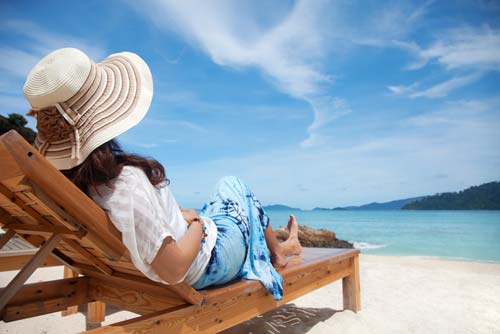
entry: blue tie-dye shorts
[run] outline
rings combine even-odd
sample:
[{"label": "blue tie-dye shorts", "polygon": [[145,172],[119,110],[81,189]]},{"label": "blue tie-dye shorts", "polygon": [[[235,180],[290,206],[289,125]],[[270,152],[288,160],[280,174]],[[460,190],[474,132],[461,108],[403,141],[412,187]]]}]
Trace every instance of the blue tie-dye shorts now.
[{"label": "blue tie-dye shorts", "polygon": [[200,215],[212,218],[218,229],[218,236],[208,264],[202,277],[192,286],[196,289],[201,289],[208,286],[224,284],[239,277],[261,281],[276,300],[281,300],[283,293],[283,281],[281,276],[272,265],[270,258],[270,254],[265,241],[264,232],[269,223],[269,219],[259,202],[246,184],[236,177],[229,176],[221,179],[217,184],[215,193],[210,201],[202,208]]}]

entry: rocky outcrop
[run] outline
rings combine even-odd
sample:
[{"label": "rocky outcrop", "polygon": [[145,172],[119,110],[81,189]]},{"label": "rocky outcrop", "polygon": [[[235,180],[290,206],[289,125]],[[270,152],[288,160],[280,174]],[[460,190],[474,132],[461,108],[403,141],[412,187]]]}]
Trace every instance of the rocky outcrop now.
[{"label": "rocky outcrop", "polygon": [[[299,231],[298,235],[302,246],[305,247],[337,248],[353,248],[353,244],[347,241],[336,238],[335,232],[325,229],[315,229],[307,226],[299,225]],[[281,241],[285,241],[288,237],[288,232],[285,226],[283,226],[275,230],[275,236]]]}]

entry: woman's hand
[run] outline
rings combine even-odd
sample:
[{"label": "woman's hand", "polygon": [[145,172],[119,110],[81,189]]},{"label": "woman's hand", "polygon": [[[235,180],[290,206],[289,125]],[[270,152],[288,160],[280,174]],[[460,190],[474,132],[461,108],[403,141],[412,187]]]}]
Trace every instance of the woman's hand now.
[{"label": "woman's hand", "polygon": [[180,206],[180,210],[184,218],[187,222],[189,222],[193,221],[194,218],[199,218],[199,216],[195,209],[191,209],[181,208]]}]

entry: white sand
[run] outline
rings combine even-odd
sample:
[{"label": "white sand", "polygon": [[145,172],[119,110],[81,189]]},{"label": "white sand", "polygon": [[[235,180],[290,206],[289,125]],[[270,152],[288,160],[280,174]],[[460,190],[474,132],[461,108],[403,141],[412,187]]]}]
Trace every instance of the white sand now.
[{"label": "white sand", "polygon": [[[500,264],[494,264],[433,259],[414,257],[398,257],[361,255],[360,267],[361,273],[361,293],[362,311],[356,315],[350,311],[342,311],[341,285],[338,281],[294,301],[294,302],[228,330],[224,333],[264,333],[275,334],[308,333],[312,334],[353,333],[500,333]],[[85,330],[85,316],[81,313],[67,317],[62,317],[57,313],[9,323],[0,322],[0,333],[72,333]],[[62,277],[62,268],[51,268],[39,269],[29,281],[33,282]],[[107,316],[105,324],[134,317],[133,313],[123,311],[113,312]],[[15,273],[0,273],[0,285],[5,286]]]}]

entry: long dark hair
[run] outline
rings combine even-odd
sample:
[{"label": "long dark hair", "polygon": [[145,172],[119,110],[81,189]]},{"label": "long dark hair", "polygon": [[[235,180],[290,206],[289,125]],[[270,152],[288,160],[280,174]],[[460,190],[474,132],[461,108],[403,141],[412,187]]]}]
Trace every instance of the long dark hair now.
[{"label": "long dark hair", "polygon": [[158,187],[169,184],[169,180],[166,176],[164,168],[157,160],[140,156],[135,154],[130,154],[124,151],[116,140],[113,139],[101,145],[90,154],[83,163],[71,169],[60,171],[68,178],[79,188],[88,195],[91,188],[97,191],[97,186],[104,184],[107,186],[111,186],[111,181],[121,173],[123,167],[128,165],[138,167],[142,169],[148,178],[152,185]]}]

